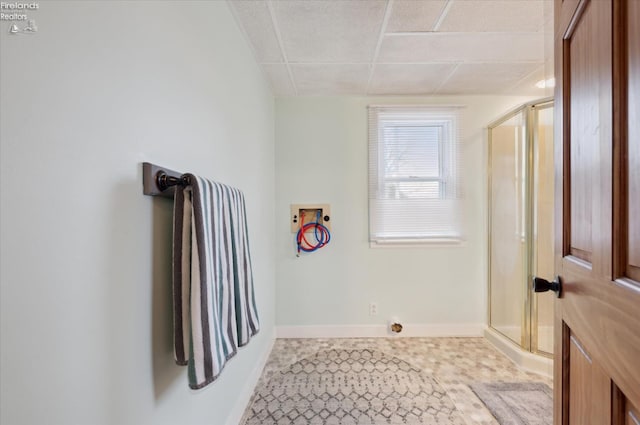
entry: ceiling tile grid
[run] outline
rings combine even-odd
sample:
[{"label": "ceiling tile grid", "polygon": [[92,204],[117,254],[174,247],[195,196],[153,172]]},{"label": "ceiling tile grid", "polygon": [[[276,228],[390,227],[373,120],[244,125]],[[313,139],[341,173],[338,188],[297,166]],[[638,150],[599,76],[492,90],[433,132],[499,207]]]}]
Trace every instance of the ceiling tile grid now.
[{"label": "ceiling tile grid", "polygon": [[228,0],[232,12],[250,44],[276,96],[467,94],[537,94],[544,95],[544,91],[535,87],[535,82],[549,76],[552,58],[545,43],[553,21],[551,0]]}]

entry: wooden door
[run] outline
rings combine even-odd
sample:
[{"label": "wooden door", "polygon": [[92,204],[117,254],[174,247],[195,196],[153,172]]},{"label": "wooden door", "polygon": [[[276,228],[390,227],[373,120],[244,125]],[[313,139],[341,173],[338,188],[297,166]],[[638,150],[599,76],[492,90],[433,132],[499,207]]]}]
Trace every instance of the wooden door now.
[{"label": "wooden door", "polygon": [[640,424],[640,0],[555,0],[556,128],[556,270],[564,286],[555,307],[555,334],[554,423],[578,425]]}]

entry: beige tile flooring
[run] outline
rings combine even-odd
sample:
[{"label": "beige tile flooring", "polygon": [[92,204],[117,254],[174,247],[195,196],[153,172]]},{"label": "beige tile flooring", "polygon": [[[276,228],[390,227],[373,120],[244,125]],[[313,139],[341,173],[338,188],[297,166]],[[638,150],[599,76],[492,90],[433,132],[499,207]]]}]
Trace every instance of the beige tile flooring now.
[{"label": "beige tile flooring", "polygon": [[[483,404],[471,390],[468,385],[478,382],[486,383],[501,382],[542,382],[552,387],[552,379],[533,373],[525,372],[521,370],[483,338],[355,338],[353,339],[277,339],[271,353],[257,387],[265,385],[274,374],[304,358],[311,356],[320,351],[336,349],[370,349],[377,350],[405,361],[435,379],[445,390],[468,425],[496,425],[497,422]],[[250,403],[245,416],[249,415]]]}]

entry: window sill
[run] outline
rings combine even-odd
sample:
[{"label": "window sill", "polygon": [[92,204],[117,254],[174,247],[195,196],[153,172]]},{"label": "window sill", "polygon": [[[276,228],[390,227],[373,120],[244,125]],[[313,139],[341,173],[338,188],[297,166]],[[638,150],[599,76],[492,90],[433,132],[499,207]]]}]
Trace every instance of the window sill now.
[{"label": "window sill", "polygon": [[462,239],[442,238],[440,239],[434,238],[432,239],[398,239],[382,241],[370,241],[370,248],[429,248],[452,247],[461,247],[466,246],[466,241]]}]

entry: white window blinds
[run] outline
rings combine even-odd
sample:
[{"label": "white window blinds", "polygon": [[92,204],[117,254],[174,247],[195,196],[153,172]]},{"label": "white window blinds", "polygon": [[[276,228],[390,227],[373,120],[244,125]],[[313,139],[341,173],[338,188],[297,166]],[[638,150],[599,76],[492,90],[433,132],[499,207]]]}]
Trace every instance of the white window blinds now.
[{"label": "white window blinds", "polygon": [[369,106],[369,188],[370,240],[371,244],[455,241],[462,239],[461,219],[460,166],[460,155],[458,131],[459,107],[395,106]]}]

